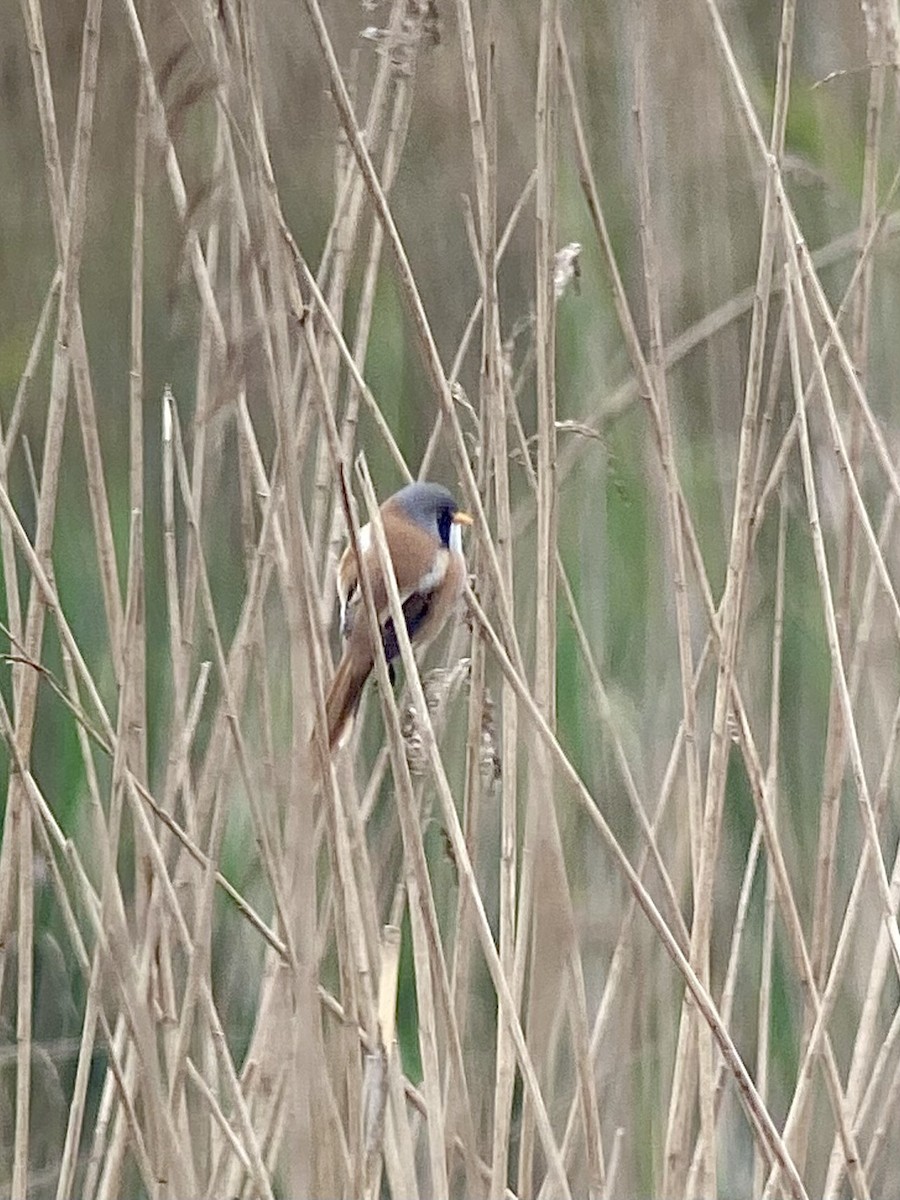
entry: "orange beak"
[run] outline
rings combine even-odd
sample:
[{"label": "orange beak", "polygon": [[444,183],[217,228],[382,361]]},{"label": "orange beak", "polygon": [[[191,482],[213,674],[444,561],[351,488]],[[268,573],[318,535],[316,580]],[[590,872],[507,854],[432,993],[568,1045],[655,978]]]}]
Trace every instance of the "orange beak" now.
[{"label": "orange beak", "polygon": [[451,519],[453,524],[468,526],[473,525],[474,521],[473,517],[469,513],[460,510],[455,513]]}]

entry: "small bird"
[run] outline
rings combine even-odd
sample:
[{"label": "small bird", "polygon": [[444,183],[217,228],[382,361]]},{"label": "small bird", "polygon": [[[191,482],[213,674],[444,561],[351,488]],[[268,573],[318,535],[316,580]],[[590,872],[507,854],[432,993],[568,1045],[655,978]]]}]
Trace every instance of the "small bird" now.
[{"label": "small bird", "polygon": [[[466,565],[462,550],[461,525],[472,525],[472,517],[460,509],[451,493],[437,484],[418,482],[405,486],[382,504],[380,511],[409,637],[418,646],[425,646],[439,632],[461,596],[466,578]],[[326,698],[329,749],[334,748],[357,708],[364,685],[374,666],[373,646],[359,581],[358,561],[350,545],[340,559],[337,576],[343,653]],[[370,579],[386,658],[389,664],[400,654],[397,633],[389,613],[388,592],[368,523],[359,530],[358,547]]]}]

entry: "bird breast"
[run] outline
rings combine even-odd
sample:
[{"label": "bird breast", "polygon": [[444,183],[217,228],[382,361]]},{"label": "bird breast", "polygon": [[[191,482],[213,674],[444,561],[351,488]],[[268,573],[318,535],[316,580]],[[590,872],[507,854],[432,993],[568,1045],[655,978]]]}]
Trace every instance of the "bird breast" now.
[{"label": "bird breast", "polygon": [[442,547],[436,551],[432,569],[422,576],[414,586],[405,591],[401,591],[401,602],[414,593],[426,594],[437,589],[445,580],[452,556],[457,555],[464,562],[462,547],[462,538],[461,527],[457,524],[453,524],[450,529],[449,548]]},{"label": "bird breast", "polygon": [[444,580],[446,576],[450,558],[450,552],[445,548],[440,548],[435,554],[432,569],[425,573],[412,588],[408,589],[405,594],[401,592],[401,602],[414,593],[427,594],[438,588]]}]

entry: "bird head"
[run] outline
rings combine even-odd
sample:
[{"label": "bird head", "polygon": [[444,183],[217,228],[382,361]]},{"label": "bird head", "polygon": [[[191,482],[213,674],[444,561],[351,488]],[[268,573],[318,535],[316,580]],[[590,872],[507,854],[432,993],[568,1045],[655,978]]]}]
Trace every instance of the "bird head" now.
[{"label": "bird head", "polygon": [[395,494],[392,500],[403,512],[408,517],[434,535],[445,547],[461,550],[460,526],[472,524],[472,517],[460,508],[452,494],[446,488],[432,483],[416,482],[408,485]]}]

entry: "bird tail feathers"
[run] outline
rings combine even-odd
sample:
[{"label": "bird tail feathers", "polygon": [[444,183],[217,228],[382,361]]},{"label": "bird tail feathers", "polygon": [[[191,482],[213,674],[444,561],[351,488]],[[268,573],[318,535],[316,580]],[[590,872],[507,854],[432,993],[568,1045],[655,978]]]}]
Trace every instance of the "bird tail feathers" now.
[{"label": "bird tail feathers", "polygon": [[326,698],[326,713],[328,729],[329,749],[333,750],[358,706],[363,686],[371,670],[371,662],[360,666],[347,654],[339,663]]}]

